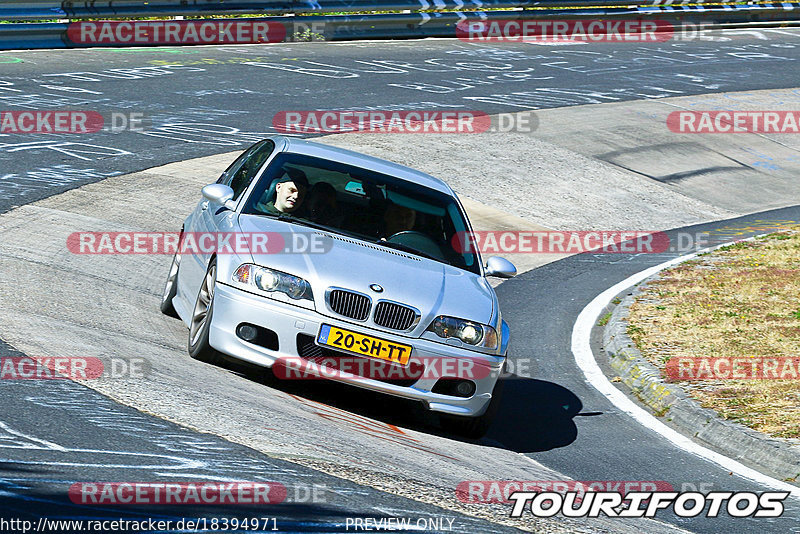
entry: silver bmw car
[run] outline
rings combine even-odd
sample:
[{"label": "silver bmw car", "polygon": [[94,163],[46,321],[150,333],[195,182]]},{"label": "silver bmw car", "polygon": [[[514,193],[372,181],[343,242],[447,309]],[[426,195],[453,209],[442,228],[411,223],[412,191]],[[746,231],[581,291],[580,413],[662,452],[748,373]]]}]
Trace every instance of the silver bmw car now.
[{"label": "silver bmw car", "polygon": [[517,271],[511,263],[496,256],[484,262],[469,240],[472,230],[463,208],[452,189],[441,180],[406,167],[358,153],[298,139],[275,136],[262,140],[245,151],[214,183],[202,188],[202,200],[184,222],[179,246],[171,264],[161,303],[161,312],[181,318],[189,328],[188,351],[194,359],[215,363],[223,355],[269,368],[277,377],[288,379],[323,378],[413,400],[440,414],[443,427],[471,437],[483,435],[499,402],[499,377],[504,366],[510,335],[508,325],[502,319],[496,294],[485,277],[513,277]]}]

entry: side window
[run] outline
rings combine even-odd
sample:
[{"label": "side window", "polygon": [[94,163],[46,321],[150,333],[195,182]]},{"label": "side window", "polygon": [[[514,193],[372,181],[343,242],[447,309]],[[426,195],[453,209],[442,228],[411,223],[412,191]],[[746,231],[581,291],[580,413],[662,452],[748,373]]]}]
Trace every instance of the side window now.
[{"label": "side window", "polygon": [[241,194],[245,191],[263,164],[271,154],[276,146],[272,140],[266,140],[258,143],[250,148],[243,154],[223,173],[218,182],[230,186],[234,192],[234,200],[237,200]]},{"label": "side window", "polygon": [[242,165],[254,147],[250,147],[241,154],[220,176],[217,181],[218,184],[230,185],[231,178]]}]

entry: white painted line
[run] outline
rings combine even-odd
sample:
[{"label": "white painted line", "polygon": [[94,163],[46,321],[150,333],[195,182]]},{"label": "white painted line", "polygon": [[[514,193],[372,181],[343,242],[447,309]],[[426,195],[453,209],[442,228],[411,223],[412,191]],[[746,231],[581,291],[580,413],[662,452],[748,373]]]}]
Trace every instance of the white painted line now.
[{"label": "white painted line", "polygon": [[[61,452],[68,450],[65,447],[49,441],[36,438],[13,429],[5,423],[0,422],[0,429],[10,434],[40,445],[46,450],[62,451]],[[32,448],[29,446],[23,446],[22,448]],[[7,447],[10,448],[19,448],[21,447]]]},{"label": "white painted line", "polygon": [[795,498],[800,500],[800,491],[798,487],[765,475],[734,460],[700,445],[665,424],[630,399],[609,381],[598,365],[590,346],[590,335],[593,327],[605,307],[616,295],[662,270],[691,259],[699,255],[727,245],[723,244],[670,260],[637,273],[616,284],[595,297],[580,313],[574,325],[571,340],[572,351],[577,364],[585,375],[587,382],[595,388],[617,407],[645,427],[651,429],[678,447],[694,455],[716,464],[733,473],[774,490],[789,492]]},{"label": "white painted line", "polygon": [[793,36],[795,37],[800,36],[800,33],[796,32],[782,30],[776,29],[764,29],[765,32],[773,33],[777,33],[787,35]]},{"label": "white painted line", "polygon": [[177,465],[151,464],[96,463],[80,461],[58,461],[56,456],[43,461],[27,460],[19,460],[11,458],[0,458],[0,462],[9,464],[34,465],[53,465],[76,467],[87,467],[129,469],[165,470],[187,470],[208,468],[208,464],[204,461],[168,455],[121,451],[85,449],[65,449],[53,451],[70,454],[76,453],[77,459],[85,458],[87,454],[104,454],[112,456],[125,456],[137,458],[149,458],[174,460]]}]

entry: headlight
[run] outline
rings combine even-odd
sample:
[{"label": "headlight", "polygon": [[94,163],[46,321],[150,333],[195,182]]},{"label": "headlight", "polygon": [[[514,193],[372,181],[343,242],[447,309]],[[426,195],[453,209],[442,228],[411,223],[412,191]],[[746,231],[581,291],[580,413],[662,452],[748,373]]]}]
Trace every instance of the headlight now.
[{"label": "headlight", "polygon": [[250,264],[243,264],[237,268],[232,277],[233,281],[254,287],[261,291],[269,293],[282,293],[294,300],[306,299],[313,302],[313,298],[311,288],[307,281],[301,278],[282,272]]},{"label": "headlight", "polygon": [[493,327],[474,322],[447,316],[437,316],[427,330],[433,332],[438,336],[445,339],[454,337],[459,339],[466,344],[494,350],[497,346],[497,333]]}]

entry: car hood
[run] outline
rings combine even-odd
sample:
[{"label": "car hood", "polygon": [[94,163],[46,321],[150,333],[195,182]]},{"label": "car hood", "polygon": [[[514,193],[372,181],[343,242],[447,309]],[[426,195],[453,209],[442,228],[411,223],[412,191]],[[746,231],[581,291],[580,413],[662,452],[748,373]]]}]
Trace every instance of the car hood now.
[{"label": "car hood", "polygon": [[[316,309],[319,313],[343,320],[347,319],[332,313],[325,304],[325,291],[331,287],[348,289],[371,296],[374,303],[382,299],[409,305],[421,311],[421,319],[410,335],[419,336],[437,315],[447,315],[492,325],[496,310],[496,297],[492,288],[483,277],[455,267],[400,251],[337,234],[260,216],[243,215],[238,219],[242,232],[282,232],[286,243],[291,239],[315,239],[324,251],[315,253],[282,253],[252,254],[253,263],[305,278],[311,285],[314,295]],[[384,290],[379,293],[369,288],[373,284],[379,284]]]}]

